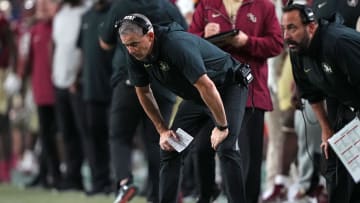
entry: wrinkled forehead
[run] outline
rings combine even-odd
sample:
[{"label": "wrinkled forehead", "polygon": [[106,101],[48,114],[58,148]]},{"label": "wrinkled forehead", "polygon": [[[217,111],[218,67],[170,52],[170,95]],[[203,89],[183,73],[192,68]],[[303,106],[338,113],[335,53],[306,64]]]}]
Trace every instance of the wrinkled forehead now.
[{"label": "wrinkled forehead", "polygon": [[130,33],[126,34],[120,35],[120,39],[123,45],[127,46],[131,45],[135,45],[136,43],[136,45],[141,44],[143,40],[142,40],[144,36],[137,33]]},{"label": "wrinkled forehead", "polygon": [[134,32],[125,32],[127,33],[123,33],[119,35],[121,39],[132,40],[139,40],[143,37],[145,36],[142,34],[141,34]]}]

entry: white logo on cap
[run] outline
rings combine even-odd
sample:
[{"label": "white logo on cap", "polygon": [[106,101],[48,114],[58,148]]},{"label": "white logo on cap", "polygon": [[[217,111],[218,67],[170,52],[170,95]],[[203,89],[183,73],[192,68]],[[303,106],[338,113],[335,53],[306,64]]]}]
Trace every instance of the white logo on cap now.
[{"label": "white logo on cap", "polygon": [[124,20],[134,20],[136,16],[128,15],[130,16],[126,16],[125,15]]}]

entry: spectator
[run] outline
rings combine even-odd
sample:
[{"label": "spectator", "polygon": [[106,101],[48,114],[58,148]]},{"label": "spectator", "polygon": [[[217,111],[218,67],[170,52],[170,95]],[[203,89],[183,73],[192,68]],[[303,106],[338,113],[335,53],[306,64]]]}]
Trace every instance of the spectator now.
[{"label": "spectator", "polygon": [[69,190],[67,189],[83,190],[83,186],[81,172],[81,168],[83,161],[83,136],[86,136],[84,120],[84,113],[81,89],[78,79],[78,71],[81,65],[80,58],[80,50],[76,48],[76,41],[80,31],[81,17],[87,8],[83,5],[81,0],[65,0],[61,8],[56,15],[53,23],[52,38],[54,42],[54,47],[52,81],[55,87],[56,113],[59,130],[62,134],[64,142],[65,152],[64,150],[66,168],[64,181],[59,186],[59,190]]},{"label": "spectator", "polygon": [[263,142],[264,111],[272,110],[270,94],[267,85],[268,70],[267,63],[267,58],[281,54],[283,43],[281,37],[281,32],[278,20],[275,13],[275,7],[271,1],[223,0],[217,0],[213,1],[203,0],[197,5],[189,31],[201,37],[206,37],[233,29],[238,29],[239,33],[225,44],[221,48],[238,60],[250,64],[254,77],[254,81],[249,85],[248,98],[245,114],[238,140],[242,159],[242,163],[244,171],[247,202],[257,202],[259,197]]},{"label": "spectator", "polygon": [[111,67],[111,62],[112,52],[102,50],[98,42],[98,32],[102,27],[103,23],[110,8],[110,3],[106,0],[99,0],[82,16],[80,33],[77,43],[78,48],[82,50],[83,65],[80,71],[82,76],[81,85],[83,89],[83,99],[85,103],[86,135],[83,140],[84,144],[84,154],[89,163],[92,185],[92,189],[86,192],[88,195],[107,194],[111,192],[110,169],[110,165],[108,145],[108,110],[111,93],[110,85]]}]

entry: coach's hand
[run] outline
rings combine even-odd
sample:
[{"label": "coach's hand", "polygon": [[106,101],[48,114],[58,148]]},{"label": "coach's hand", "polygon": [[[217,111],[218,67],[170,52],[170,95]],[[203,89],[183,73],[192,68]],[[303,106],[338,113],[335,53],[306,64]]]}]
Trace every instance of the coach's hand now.
[{"label": "coach's hand", "polygon": [[160,143],[160,148],[165,151],[174,151],[174,148],[169,144],[168,140],[171,136],[172,137],[176,140],[178,140],[178,138],[175,132],[171,130],[167,130],[161,133],[160,134],[160,138],[159,145]]},{"label": "coach's hand", "polygon": [[229,131],[228,129],[221,131],[216,127],[212,130],[211,141],[212,147],[215,151],[216,150],[218,146],[221,142],[225,140],[228,135]]},{"label": "coach's hand", "polygon": [[329,145],[328,140],[334,133],[332,129],[322,129],[322,142],[320,146],[322,150],[322,151],[324,154],[326,159],[328,159],[329,156],[328,151]]}]

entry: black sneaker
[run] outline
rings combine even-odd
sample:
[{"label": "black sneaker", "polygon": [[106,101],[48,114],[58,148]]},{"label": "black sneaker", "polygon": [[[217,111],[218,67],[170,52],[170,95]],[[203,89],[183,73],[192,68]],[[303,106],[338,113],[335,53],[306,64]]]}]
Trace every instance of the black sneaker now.
[{"label": "black sneaker", "polygon": [[118,192],[118,194],[114,202],[115,203],[126,203],[130,201],[136,194],[138,190],[136,186],[132,185],[125,185],[121,186]]}]

